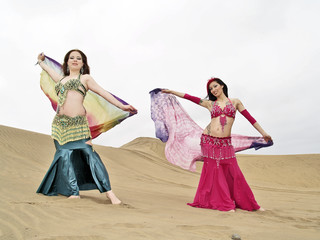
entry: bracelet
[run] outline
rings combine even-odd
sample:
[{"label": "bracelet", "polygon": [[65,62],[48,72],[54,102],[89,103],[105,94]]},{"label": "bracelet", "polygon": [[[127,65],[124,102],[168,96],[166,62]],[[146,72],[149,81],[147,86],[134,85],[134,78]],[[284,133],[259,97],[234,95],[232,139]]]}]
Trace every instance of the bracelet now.
[{"label": "bracelet", "polygon": [[240,112],[249,122],[253,125],[256,121],[245,108],[244,110]]},{"label": "bracelet", "polygon": [[193,102],[197,104],[199,104],[201,101],[201,99],[197,97],[192,96],[188,94],[184,94],[184,97],[182,97]]}]

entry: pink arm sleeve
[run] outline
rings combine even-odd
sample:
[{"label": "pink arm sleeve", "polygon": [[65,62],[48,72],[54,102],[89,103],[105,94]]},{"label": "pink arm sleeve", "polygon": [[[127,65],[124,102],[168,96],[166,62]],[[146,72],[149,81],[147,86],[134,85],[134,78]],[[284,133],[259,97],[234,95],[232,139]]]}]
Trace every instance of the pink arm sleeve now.
[{"label": "pink arm sleeve", "polygon": [[246,109],[240,112],[252,125],[257,121],[250,115],[250,114]]},{"label": "pink arm sleeve", "polygon": [[200,98],[192,96],[188,94],[186,94],[185,93],[184,98],[193,102],[197,104],[199,104],[201,100]]}]

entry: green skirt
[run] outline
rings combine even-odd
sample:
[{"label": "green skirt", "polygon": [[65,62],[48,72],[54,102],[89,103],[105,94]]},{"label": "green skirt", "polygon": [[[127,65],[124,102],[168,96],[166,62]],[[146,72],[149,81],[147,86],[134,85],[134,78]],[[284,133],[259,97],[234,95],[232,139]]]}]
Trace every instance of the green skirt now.
[{"label": "green skirt", "polygon": [[98,154],[93,149],[91,145],[85,144],[89,139],[80,140],[69,142],[63,145],[59,145],[58,141],[54,140],[56,151],[53,162],[50,167],[36,193],[41,193],[45,195],[53,196],[59,194],[67,196],[75,195],[79,195],[79,190],[88,190],[97,189],[101,192],[105,192],[111,190],[111,188],[108,173]]}]

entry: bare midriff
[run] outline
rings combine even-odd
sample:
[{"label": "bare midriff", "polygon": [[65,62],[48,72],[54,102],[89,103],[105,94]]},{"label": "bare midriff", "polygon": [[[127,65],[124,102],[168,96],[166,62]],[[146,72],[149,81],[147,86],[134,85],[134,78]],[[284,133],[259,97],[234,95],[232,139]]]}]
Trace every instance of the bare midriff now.
[{"label": "bare midriff", "polygon": [[214,137],[218,137],[222,138],[223,137],[227,137],[231,136],[231,130],[235,119],[231,117],[226,117],[227,121],[225,127],[224,125],[224,129],[220,123],[220,121],[219,117],[214,117],[216,118],[212,118],[211,121],[208,126],[204,129],[203,134],[209,135]]},{"label": "bare midriff", "polygon": [[69,90],[67,94],[66,99],[63,105],[58,107],[59,110],[57,112],[58,115],[64,115],[72,117],[81,116],[82,116],[86,115],[86,111],[83,105],[84,96],[77,91],[73,90]]}]

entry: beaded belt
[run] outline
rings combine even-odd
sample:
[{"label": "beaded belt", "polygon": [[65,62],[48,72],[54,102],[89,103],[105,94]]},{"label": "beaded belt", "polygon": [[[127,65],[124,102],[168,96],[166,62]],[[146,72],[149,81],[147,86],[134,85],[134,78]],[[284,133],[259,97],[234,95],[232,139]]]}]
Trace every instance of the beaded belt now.
[{"label": "beaded belt", "polygon": [[64,115],[56,115],[53,121],[52,126],[52,138],[58,141],[60,145],[62,145],[68,142],[82,139],[91,138],[91,135],[86,116],[81,116],[71,117]]},{"label": "beaded belt", "polygon": [[231,137],[227,137],[221,138],[215,137],[209,136],[211,135],[202,134],[201,139],[201,145],[202,157],[204,158],[204,162],[207,163],[208,159],[211,159],[216,161],[217,167],[219,167],[221,161],[235,158],[235,152],[233,146],[232,147]]},{"label": "beaded belt", "polygon": [[53,121],[53,125],[54,124],[58,126],[62,126],[60,127],[66,128],[72,126],[77,126],[81,125],[88,124],[86,116],[80,116],[72,117],[64,115],[56,115]]},{"label": "beaded belt", "polygon": [[213,145],[222,146],[232,146],[231,137],[224,137],[222,138],[210,136],[211,135],[202,134],[201,139],[201,143]]}]

